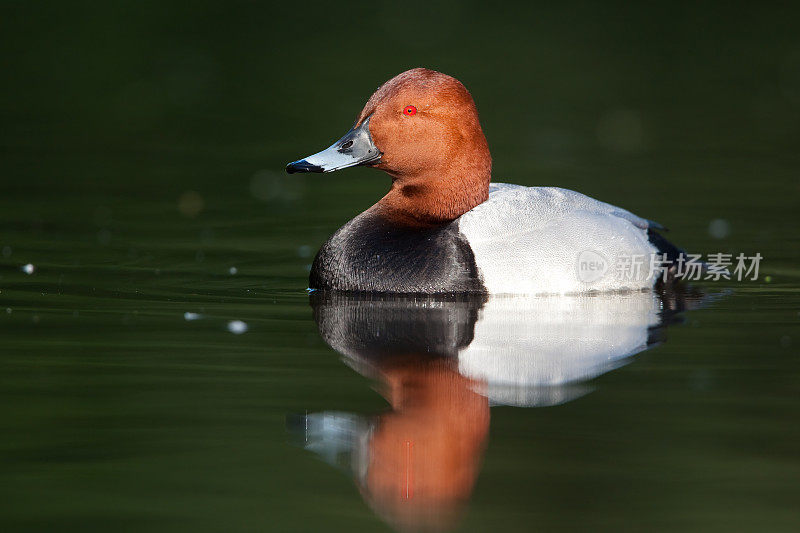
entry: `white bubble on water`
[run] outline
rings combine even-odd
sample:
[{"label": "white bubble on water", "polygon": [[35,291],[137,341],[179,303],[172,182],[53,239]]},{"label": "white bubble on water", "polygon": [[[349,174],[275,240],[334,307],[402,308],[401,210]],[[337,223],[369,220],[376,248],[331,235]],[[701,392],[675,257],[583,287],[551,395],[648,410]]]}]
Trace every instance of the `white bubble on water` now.
[{"label": "white bubble on water", "polygon": [[235,275],[239,272],[238,271],[237,267],[233,266],[229,268],[229,274],[231,275]]},{"label": "white bubble on water", "polygon": [[22,271],[29,275],[33,274],[35,271],[35,266],[29,263],[21,267]]},{"label": "white bubble on water", "polygon": [[192,312],[185,312],[183,316],[186,321],[191,321],[198,320],[203,317],[202,316],[201,314]]},{"label": "white bubble on water", "polygon": [[727,220],[721,219],[713,219],[709,224],[708,231],[710,236],[717,239],[722,239],[728,236],[730,232],[730,225]]},{"label": "white bubble on water", "polygon": [[248,325],[244,322],[240,320],[235,320],[228,322],[227,327],[228,331],[235,334],[240,334],[245,333],[248,329]]}]

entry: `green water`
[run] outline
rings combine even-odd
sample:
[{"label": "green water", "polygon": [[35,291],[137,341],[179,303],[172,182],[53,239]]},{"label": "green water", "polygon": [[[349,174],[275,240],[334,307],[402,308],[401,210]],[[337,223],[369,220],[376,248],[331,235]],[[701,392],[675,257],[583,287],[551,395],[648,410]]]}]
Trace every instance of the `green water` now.
[{"label": "green water", "polygon": [[[724,293],[665,330],[666,342],[589,382],[594,392],[553,407],[493,407],[480,468],[457,527],[466,530],[796,530],[800,521],[800,329],[800,219],[800,38],[790,9],[730,5],[622,7],[449,4],[269,6],[243,2],[81,4],[3,2],[1,9],[2,82],[0,88],[0,526],[5,531],[252,531],[388,530],[391,526],[371,510],[348,472],[332,467],[298,444],[286,421],[296,414],[339,411],[370,418],[388,409],[373,380],[347,366],[319,334],[305,289],[309,264],[318,247],[335,229],[380,197],[389,183],[378,171],[361,168],[324,176],[285,176],[282,165],[326,146],[347,130],[372,89],[409,66],[428,66],[457,76],[472,90],[494,158],[494,180],[572,188],[668,225],[670,239],[694,252],[762,253],[760,281],[700,284],[707,292]],[[246,333],[230,333],[230,321],[246,322]],[[724,221],[716,238],[708,229],[715,219]]]}]

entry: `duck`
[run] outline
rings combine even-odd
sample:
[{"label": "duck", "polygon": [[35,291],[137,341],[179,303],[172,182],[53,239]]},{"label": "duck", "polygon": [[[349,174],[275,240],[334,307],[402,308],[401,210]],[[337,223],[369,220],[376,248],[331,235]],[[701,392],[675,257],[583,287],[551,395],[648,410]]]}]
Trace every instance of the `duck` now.
[{"label": "duck", "polygon": [[661,236],[663,226],[626,210],[568,189],[546,186],[526,186],[492,182],[492,158],[472,95],[457,78],[426,68],[412,68],[386,81],[370,96],[350,130],[327,149],[287,164],[287,173],[328,173],[360,165],[382,170],[392,179],[390,189],[381,199],[337,230],[321,247],[312,264],[309,279],[309,290],[410,294],[461,294],[562,295],[612,291],[649,290],[672,280],[681,250]]}]

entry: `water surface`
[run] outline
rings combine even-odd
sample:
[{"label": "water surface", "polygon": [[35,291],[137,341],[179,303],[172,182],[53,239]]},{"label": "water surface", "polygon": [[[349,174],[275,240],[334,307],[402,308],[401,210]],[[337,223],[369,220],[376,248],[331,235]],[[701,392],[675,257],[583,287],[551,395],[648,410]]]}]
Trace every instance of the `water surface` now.
[{"label": "water surface", "polygon": [[[630,350],[546,395],[528,383],[489,389],[474,365],[428,357],[449,343],[398,333],[394,357],[416,350],[389,368],[423,390],[442,381],[460,393],[462,418],[427,406],[414,414],[445,417],[421,428],[460,429],[465,449],[458,464],[461,479],[426,525],[470,531],[610,529],[795,531],[800,520],[800,417],[798,175],[800,56],[794,14],[767,7],[553,8],[477,5],[425,6],[426,18],[372,6],[351,17],[333,5],[302,7],[247,4],[40,6],[9,3],[2,8],[4,83],[0,85],[0,335],[0,493],[2,530],[264,531],[390,530],[405,520],[390,499],[379,500],[352,466],[306,448],[294,422],[319,413],[346,413],[359,429],[391,418],[399,409],[383,374],[365,371],[322,331],[306,288],[308,266],[321,243],[339,226],[380,198],[388,179],[370,168],[312,177],[283,175],[283,164],[328,145],[348,129],[364,101],[380,82],[409,67],[424,65],[456,75],[473,91],[494,158],[494,180],[572,188],[665,224],[673,241],[694,252],[763,254],[759,281],[697,283],[706,294],[721,295],[677,312],[652,340],[648,317],[643,351]],[[447,301],[434,309],[455,313],[453,338],[481,337],[480,310]],[[319,23],[300,35],[295,24],[301,15]],[[367,312],[358,333],[386,319]],[[596,344],[614,348],[623,335],[615,333]]]}]

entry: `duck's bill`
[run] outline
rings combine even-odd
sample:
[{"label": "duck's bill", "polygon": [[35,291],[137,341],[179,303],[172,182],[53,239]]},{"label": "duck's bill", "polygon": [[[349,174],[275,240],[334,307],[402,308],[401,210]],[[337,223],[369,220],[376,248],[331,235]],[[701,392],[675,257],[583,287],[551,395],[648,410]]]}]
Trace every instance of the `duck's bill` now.
[{"label": "duck's bill", "polygon": [[287,173],[306,172],[330,172],[354,166],[372,164],[377,163],[380,159],[381,153],[372,141],[369,129],[369,117],[358,126],[354,128],[328,148],[315,154],[288,164],[286,168]]}]

